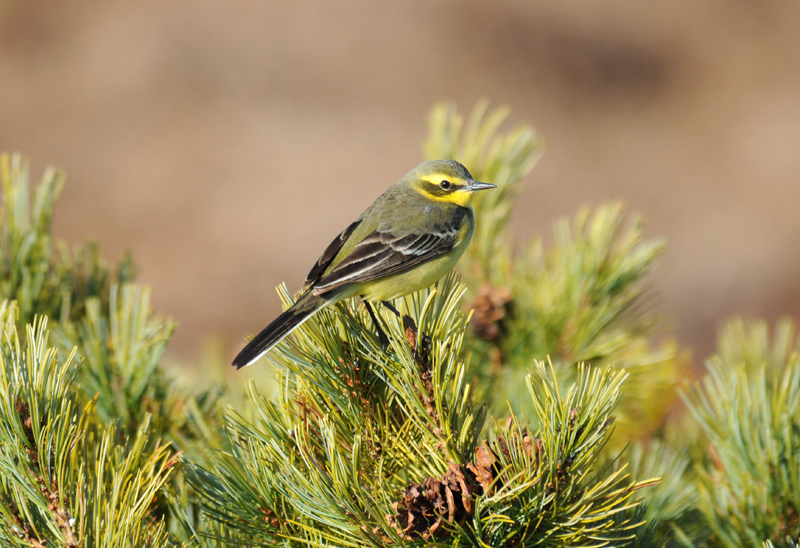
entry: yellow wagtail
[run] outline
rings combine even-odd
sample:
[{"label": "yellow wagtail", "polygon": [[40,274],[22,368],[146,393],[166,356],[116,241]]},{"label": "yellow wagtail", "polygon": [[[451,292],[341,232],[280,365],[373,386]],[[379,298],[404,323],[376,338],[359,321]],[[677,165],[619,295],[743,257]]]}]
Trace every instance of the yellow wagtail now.
[{"label": "yellow wagtail", "polygon": [[[464,166],[452,160],[425,161],[412,170],[384,193],[357,219],[333,240],[310,271],[304,285],[306,289],[296,302],[251,340],[234,359],[233,364],[237,369],[250,365],[315,313],[344,299],[360,295],[375,322],[369,301],[384,301],[408,294],[430,286],[454,266],[468,245],[474,231],[474,216],[470,204],[474,191],[496,187],[491,184],[475,181]],[[384,347],[389,342],[378,328]]]}]

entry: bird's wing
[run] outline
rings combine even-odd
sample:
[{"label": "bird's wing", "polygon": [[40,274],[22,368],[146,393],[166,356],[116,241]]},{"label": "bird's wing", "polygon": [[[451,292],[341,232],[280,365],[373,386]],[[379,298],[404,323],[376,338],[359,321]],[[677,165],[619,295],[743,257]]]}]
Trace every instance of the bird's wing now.
[{"label": "bird's wing", "polygon": [[325,250],[307,275],[304,286],[308,287],[319,281],[325,271],[330,265],[345,243],[361,222],[361,218],[359,218],[338,235]]},{"label": "bird's wing", "polygon": [[313,289],[317,293],[327,293],[346,285],[366,282],[394,274],[411,268],[453,249],[457,242],[460,223],[455,222],[441,225],[435,230],[421,234],[408,233],[400,235],[379,228],[366,236],[362,241],[355,245],[351,252],[329,272],[317,282]]}]

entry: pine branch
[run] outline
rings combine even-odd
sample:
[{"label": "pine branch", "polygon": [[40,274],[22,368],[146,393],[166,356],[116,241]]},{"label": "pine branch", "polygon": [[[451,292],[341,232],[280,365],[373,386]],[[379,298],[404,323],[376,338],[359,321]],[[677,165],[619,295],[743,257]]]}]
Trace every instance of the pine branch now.
[{"label": "pine branch", "polygon": [[635,478],[656,477],[660,479],[659,484],[647,491],[645,509],[641,516],[651,534],[670,542],[686,546],[707,545],[708,535],[702,516],[696,508],[698,492],[695,478],[692,472],[692,459],[686,450],[689,440],[683,439],[669,443],[658,439],[652,439],[647,442],[637,442],[625,453],[625,458],[630,464],[631,473]]},{"label": "pine branch", "polygon": [[209,519],[225,524],[230,538],[258,546],[279,542],[349,546],[376,546],[404,542],[435,546],[456,540],[467,545],[531,545],[539,543],[580,542],[615,530],[613,515],[635,505],[630,496],[646,483],[633,483],[624,472],[595,466],[609,435],[624,373],[580,368],[577,384],[561,395],[555,373],[540,365],[529,381],[529,393],[538,417],[533,431],[518,418],[495,439],[478,444],[483,418],[471,402],[460,350],[468,324],[458,301],[465,290],[450,275],[433,290],[398,299],[393,305],[411,318],[398,318],[382,309],[377,317],[391,341],[390,351],[383,353],[367,312],[348,301],[315,316],[296,331],[297,336],[280,344],[275,365],[283,387],[276,402],[260,396],[251,383],[249,393],[254,412],[252,420],[231,411],[229,418],[230,454],[220,455],[210,469],[187,462],[187,478],[203,499],[203,509]]},{"label": "pine branch", "polygon": [[[0,257],[4,261],[0,282],[0,297],[19,300],[13,322],[18,329],[35,319],[47,317],[56,346],[82,365],[78,369],[71,368],[68,393],[74,409],[82,409],[81,440],[92,436],[91,449],[110,442],[104,460],[116,463],[109,469],[124,473],[127,455],[136,453],[137,444],[144,444],[147,453],[173,458],[174,450],[166,450],[169,442],[199,462],[205,462],[207,450],[222,445],[217,423],[221,415],[220,390],[191,393],[160,368],[163,351],[174,327],[171,321],[158,318],[149,308],[149,290],[127,283],[137,275],[129,254],[113,269],[101,257],[96,243],[81,244],[71,248],[62,243],[55,243],[50,231],[50,220],[65,177],[60,172],[48,168],[40,185],[31,192],[28,165],[19,157],[2,154],[0,158],[0,172],[5,202],[2,218]],[[185,513],[192,513],[194,501],[192,493],[179,474],[169,474],[169,485],[159,484],[155,507],[150,508],[147,521],[136,526],[145,528],[153,539],[167,539],[161,518],[168,518],[167,526],[176,538],[185,538],[179,519],[168,507],[173,499],[182,501]],[[120,492],[110,484],[128,480],[108,474],[96,477],[97,487]],[[30,517],[26,512],[31,503],[27,498],[17,499],[8,499],[22,518]],[[87,462],[97,460],[95,453],[86,453]],[[8,480],[2,472],[0,478],[8,487]],[[55,452],[53,458],[68,458]],[[39,542],[34,534],[29,542]],[[80,445],[68,449],[75,453]]]},{"label": "pine branch", "polygon": [[785,538],[774,542],[771,540],[767,540],[762,544],[763,548],[774,548],[778,547],[783,548],[796,548],[800,547],[800,542],[797,537],[793,538],[790,535]]},{"label": "pine branch", "polygon": [[36,310],[56,311],[61,303],[60,288],[51,275],[52,242],[49,232],[54,204],[63,187],[64,175],[56,170],[48,169],[41,184],[34,194],[34,204],[31,210],[28,187],[29,167],[18,155],[10,157],[6,154],[0,154],[0,175],[5,201],[0,257],[3,263],[3,276],[0,282],[0,297],[18,301],[22,325],[32,320]]},{"label": "pine branch", "polygon": [[564,220],[558,221],[554,229],[554,242],[547,250],[538,238],[516,259],[507,274],[507,295],[497,300],[498,291],[489,290],[479,295],[473,305],[477,308],[473,324],[475,336],[471,341],[476,358],[473,371],[490,393],[495,394],[495,413],[509,400],[513,409],[525,409],[526,394],[519,388],[531,358],[549,356],[559,368],[572,372],[574,363],[586,362],[601,366],[613,363],[629,372],[628,388],[620,409],[621,424],[627,439],[632,435],[642,436],[661,426],[676,397],[676,386],[688,357],[673,343],[667,342],[654,349],[647,339],[657,322],[647,311],[643,279],[650,270],[662,247],[659,241],[643,241],[641,218],[625,221],[621,204],[600,206],[591,217],[589,210],[582,210],[571,224]]},{"label": "pine branch", "polygon": [[133,285],[117,286],[111,286],[108,312],[103,312],[99,297],[86,300],[86,315],[80,323],[69,323],[61,328],[59,341],[64,348],[77,347],[83,366],[80,370],[80,385],[84,402],[97,397],[99,417],[107,424],[115,424],[125,434],[131,434],[138,430],[146,415],[153,415],[160,432],[165,429],[159,424],[167,419],[169,406],[167,384],[161,377],[158,366],[174,327],[171,321],[152,317],[149,305],[149,290]]},{"label": "pine branch", "polygon": [[735,319],[722,329],[719,342],[720,354],[707,361],[708,374],[702,381],[688,389],[684,398],[693,416],[702,428],[708,460],[698,467],[699,483],[698,507],[705,516],[719,546],[757,545],[767,540],[782,544],[787,537],[797,540],[800,530],[800,512],[797,495],[800,491],[800,391],[800,362],[794,324],[787,319],[777,323],[771,343],[766,323],[758,321],[747,322]]},{"label": "pine branch", "polygon": [[0,311],[2,330],[0,385],[0,446],[0,512],[3,518],[0,539],[10,546],[81,546],[112,547],[133,545],[158,547],[170,545],[163,522],[153,517],[153,501],[174,470],[175,456],[167,446],[149,450],[149,425],[146,421],[129,447],[120,447],[115,429],[101,430],[95,426],[93,401],[82,407],[78,406],[71,385],[75,377],[74,353],[62,362],[50,344],[46,318],[28,327],[27,340],[21,340],[16,330],[17,307],[4,301]]},{"label": "pine branch", "polygon": [[0,298],[17,301],[19,310],[19,327],[31,323],[35,315],[44,315],[61,323],[80,319],[84,312],[83,302],[90,297],[100,297],[106,303],[110,282],[124,283],[136,278],[136,269],[130,256],[126,254],[114,270],[100,258],[96,244],[79,245],[71,250],[64,244],[55,244],[49,230],[55,206],[64,184],[64,173],[51,168],[46,170],[41,183],[33,193],[33,206],[30,198],[29,165],[18,155],[10,156],[4,153],[0,157],[0,178],[5,200],[2,222],[0,252],[3,268],[0,284]]}]

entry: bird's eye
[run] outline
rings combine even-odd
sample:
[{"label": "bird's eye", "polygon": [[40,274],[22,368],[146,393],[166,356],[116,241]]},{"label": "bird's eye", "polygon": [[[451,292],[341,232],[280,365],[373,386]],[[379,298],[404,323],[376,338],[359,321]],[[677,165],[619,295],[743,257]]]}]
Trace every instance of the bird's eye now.
[{"label": "bird's eye", "polygon": [[450,189],[452,185],[451,181],[446,180],[442,180],[439,185],[441,189],[446,191]]}]

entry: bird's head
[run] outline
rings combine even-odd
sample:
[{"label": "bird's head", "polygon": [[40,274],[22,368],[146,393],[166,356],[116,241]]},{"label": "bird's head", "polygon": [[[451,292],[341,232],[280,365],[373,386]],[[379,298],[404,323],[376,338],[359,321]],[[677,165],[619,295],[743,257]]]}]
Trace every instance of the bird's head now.
[{"label": "bird's head", "polygon": [[462,164],[452,160],[437,160],[424,162],[411,171],[405,178],[412,188],[430,200],[455,204],[466,208],[470,203],[474,193],[479,190],[494,188],[496,185],[476,181]]}]

